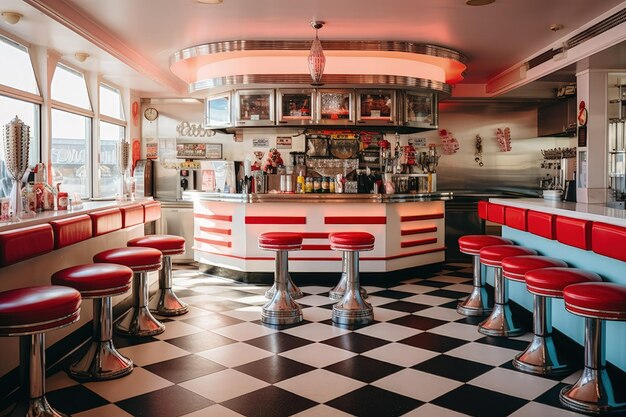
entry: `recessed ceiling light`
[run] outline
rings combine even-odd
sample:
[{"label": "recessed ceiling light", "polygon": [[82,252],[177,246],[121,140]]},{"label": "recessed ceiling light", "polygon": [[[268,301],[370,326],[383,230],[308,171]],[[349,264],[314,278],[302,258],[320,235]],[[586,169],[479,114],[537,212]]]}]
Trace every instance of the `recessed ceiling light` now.
[{"label": "recessed ceiling light", "polygon": [[556,32],[562,29],[563,29],[564,26],[561,24],[551,24],[549,28],[551,31]]},{"label": "recessed ceiling light", "polygon": [[466,0],[466,4],[472,6],[482,6],[490,4],[495,2],[495,0]]},{"label": "recessed ceiling light", "polygon": [[6,11],[7,12],[2,12],[1,15],[4,21],[10,24],[15,24],[19,22],[23,16],[22,14],[16,12],[12,12]]},{"label": "recessed ceiling light", "polygon": [[196,2],[206,4],[218,4],[223,3],[223,0],[195,0]]},{"label": "recessed ceiling light", "polygon": [[75,59],[80,62],[84,62],[89,58],[89,54],[87,53],[82,52],[78,52],[74,54]]}]

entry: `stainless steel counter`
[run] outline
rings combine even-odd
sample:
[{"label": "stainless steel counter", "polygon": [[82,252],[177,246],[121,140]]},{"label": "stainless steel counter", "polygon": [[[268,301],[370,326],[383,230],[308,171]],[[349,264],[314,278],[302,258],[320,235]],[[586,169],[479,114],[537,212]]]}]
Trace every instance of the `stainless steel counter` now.
[{"label": "stainless steel counter", "polygon": [[290,202],[317,203],[394,203],[449,200],[453,198],[453,192],[442,192],[415,194],[395,194],[391,195],[381,194],[334,194],[330,193],[324,194],[315,193],[297,194],[282,194],[278,193],[256,194],[237,194],[209,193],[193,191],[188,191],[183,193],[184,200],[191,201],[196,200],[229,202],[252,203]]}]

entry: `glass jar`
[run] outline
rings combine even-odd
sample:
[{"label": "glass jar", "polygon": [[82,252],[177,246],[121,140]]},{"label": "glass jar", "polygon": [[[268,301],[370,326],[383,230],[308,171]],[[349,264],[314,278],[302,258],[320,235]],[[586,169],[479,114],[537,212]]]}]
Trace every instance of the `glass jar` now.
[{"label": "glass jar", "polygon": [[329,178],[329,193],[335,193],[335,181],[333,177]]},{"label": "glass jar", "polygon": [[318,193],[319,193],[322,191],[321,186],[322,188],[321,182],[322,184],[321,177],[315,177],[313,181],[313,192]]},{"label": "glass jar", "polygon": [[322,177],[321,188],[323,193],[329,193],[329,177]]},{"label": "glass jar", "polygon": [[305,193],[312,193],[313,191],[313,181],[311,177],[306,177],[305,184]]}]

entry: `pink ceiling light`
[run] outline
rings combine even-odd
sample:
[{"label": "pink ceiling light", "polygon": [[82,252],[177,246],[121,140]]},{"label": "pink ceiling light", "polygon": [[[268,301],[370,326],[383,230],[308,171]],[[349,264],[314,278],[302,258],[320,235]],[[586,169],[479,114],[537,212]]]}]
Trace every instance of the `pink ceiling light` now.
[{"label": "pink ceiling light", "polygon": [[318,30],[323,27],[325,22],[321,21],[311,21],[310,24],[316,31],[315,38],[312,43],[308,58],[309,71],[313,81],[312,85],[317,86],[322,85],[321,80],[324,71],[326,60],[321,43],[318,37]]}]

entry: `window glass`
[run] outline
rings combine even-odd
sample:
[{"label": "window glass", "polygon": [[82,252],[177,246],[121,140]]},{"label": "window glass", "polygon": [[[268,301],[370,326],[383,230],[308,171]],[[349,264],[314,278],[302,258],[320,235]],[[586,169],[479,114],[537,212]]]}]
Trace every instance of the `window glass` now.
[{"label": "window glass", "polygon": [[91,106],[84,76],[83,74],[64,65],[58,63],[52,80],[51,91],[51,96],[53,100],[79,107],[84,109],[91,110]]},{"label": "window glass", "polygon": [[39,92],[33,68],[27,48],[0,35],[0,60],[3,64],[0,67],[0,84],[8,86],[20,90],[39,95]]},{"label": "window glass", "polygon": [[91,118],[59,110],[53,108],[51,122],[52,128],[51,155],[54,183],[62,182],[61,191],[67,191],[71,197],[74,193],[83,198],[88,198],[90,193],[90,160]]},{"label": "window glass", "polygon": [[125,132],[125,127],[105,122],[100,122],[100,162],[97,173],[98,179],[96,189],[94,193],[96,197],[110,197],[114,196],[120,192],[120,186],[121,176],[119,159],[120,153],[120,141],[124,138]]},{"label": "window glass", "polygon": [[124,116],[122,103],[121,96],[119,90],[113,88],[106,85],[101,84],[99,90],[100,110],[100,114],[108,116],[122,120],[125,120]]}]

